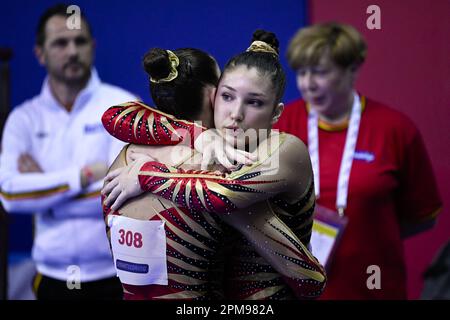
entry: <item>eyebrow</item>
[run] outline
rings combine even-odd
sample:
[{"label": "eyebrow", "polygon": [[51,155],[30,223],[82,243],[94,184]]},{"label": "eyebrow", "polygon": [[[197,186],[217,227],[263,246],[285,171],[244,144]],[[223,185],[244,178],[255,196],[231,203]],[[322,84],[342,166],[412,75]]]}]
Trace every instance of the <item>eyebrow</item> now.
[{"label": "eyebrow", "polygon": [[224,87],[230,90],[235,92],[237,90],[235,89],[234,88],[227,85],[222,85],[222,87]]},{"label": "eyebrow", "polygon": [[[247,94],[253,96],[258,97],[265,97],[265,94],[261,93],[255,93],[251,92]],[[227,85],[222,85],[222,87],[224,87],[231,91],[235,92],[238,91],[234,88]]]},{"label": "eyebrow", "polygon": [[82,39],[85,40],[90,40],[90,37],[87,36],[83,34],[79,34],[75,36],[62,35],[58,35],[51,41],[57,41],[61,40],[70,41],[71,39],[78,40]]}]

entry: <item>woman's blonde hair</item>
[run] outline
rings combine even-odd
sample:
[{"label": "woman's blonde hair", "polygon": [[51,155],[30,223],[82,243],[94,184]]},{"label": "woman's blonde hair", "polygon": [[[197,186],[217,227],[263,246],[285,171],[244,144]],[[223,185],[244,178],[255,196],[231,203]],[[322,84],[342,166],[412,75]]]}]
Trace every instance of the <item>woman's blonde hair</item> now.
[{"label": "woman's blonde hair", "polygon": [[305,66],[312,66],[317,65],[324,54],[328,53],[332,61],[340,67],[345,68],[353,65],[358,68],[364,61],[366,56],[367,46],[365,41],[362,36],[356,29],[349,25],[341,24],[332,22],[330,23],[317,24],[300,29],[291,40],[288,47],[287,58],[289,65],[295,70]]}]

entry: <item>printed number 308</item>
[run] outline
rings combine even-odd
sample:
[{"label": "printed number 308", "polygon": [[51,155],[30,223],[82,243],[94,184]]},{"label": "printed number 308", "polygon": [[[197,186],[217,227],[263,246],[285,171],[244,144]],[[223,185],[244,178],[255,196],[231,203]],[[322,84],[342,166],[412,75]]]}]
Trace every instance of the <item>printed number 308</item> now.
[{"label": "printed number 308", "polygon": [[124,245],[124,244],[130,247],[133,246],[137,248],[141,248],[143,244],[142,239],[142,234],[138,232],[133,233],[132,231],[127,231],[123,229],[119,229],[120,239],[118,240],[119,244]]}]

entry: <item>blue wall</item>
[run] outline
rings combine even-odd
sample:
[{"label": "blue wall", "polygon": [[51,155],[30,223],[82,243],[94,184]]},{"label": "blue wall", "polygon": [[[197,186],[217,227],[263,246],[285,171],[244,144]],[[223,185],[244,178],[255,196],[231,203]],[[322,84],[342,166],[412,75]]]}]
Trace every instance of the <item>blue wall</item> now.
[{"label": "blue wall", "polygon": [[[143,101],[152,104],[148,92],[147,78],[141,66],[141,58],[149,48],[158,46],[163,48],[198,47],[210,53],[217,58],[222,67],[232,55],[247,49],[253,31],[259,27],[276,33],[280,41],[281,59],[288,75],[288,85],[284,100],[288,101],[298,97],[294,74],[287,66],[285,54],[288,41],[298,28],[307,22],[306,0],[272,0],[214,1],[208,0],[130,1],[75,1],[67,3],[78,5],[90,21],[97,44],[96,59],[95,64],[103,81],[118,85],[139,95]],[[13,106],[39,93],[45,72],[38,64],[33,54],[34,35],[38,19],[42,12],[56,1],[29,1],[3,1],[0,11],[0,46],[12,47],[14,55],[11,65],[12,84],[11,101]],[[13,217],[11,221],[10,246],[12,250],[21,250],[31,244],[30,217]]]}]

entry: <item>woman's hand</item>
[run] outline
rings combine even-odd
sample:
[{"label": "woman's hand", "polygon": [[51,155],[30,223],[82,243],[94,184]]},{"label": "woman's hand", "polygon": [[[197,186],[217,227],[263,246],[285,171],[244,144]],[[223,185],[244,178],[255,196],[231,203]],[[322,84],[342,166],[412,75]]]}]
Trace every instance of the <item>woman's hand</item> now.
[{"label": "woman's hand", "polygon": [[201,170],[207,170],[209,163],[216,163],[220,164],[228,170],[231,171],[236,170],[239,164],[251,165],[258,159],[254,154],[241,150],[235,149],[232,145],[228,144],[222,136],[218,133],[216,129],[208,129],[199,135],[194,144],[196,150],[203,155],[201,163]]},{"label": "woman's hand", "polygon": [[127,166],[113,170],[105,177],[105,185],[101,192],[106,198],[104,201],[104,205],[109,207],[114,211],[118,210],[124,202],[131,198],[133,198],[143,193],[139,183],[138,177],[140,169],[146,162],[153,161],[155,160],[147,155],[139,153],[131,153],[130,157],[133,161]]},{"label": "woman's hand", "polygon": [[131,161],[136,162],[134,161],[146,160],[145,162],[155,161],[159,161],[158,160],[145,153],[138,152],[131,150],[129,152],[129,157]]}]

